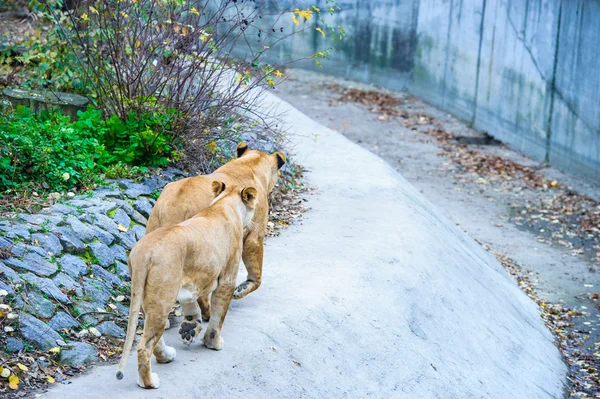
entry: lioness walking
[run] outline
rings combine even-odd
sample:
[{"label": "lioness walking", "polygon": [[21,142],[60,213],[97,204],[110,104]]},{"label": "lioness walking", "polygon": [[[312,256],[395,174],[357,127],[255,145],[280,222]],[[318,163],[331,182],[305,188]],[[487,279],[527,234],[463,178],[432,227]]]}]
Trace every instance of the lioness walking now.
[{"label": "lioness walking", "polygon": [[[149,217],[146,229],[147,234],[161,227],[173,226],[193,216],[209,205],[212,200],[211,183],[216,180],[221,181],[228,185],[247,186],[255,187],[257,191],[257,203],[253,218],[253,222],[244,235],[242,258],[248,273],[247,279],[236,288],[234,294],[234,299],[240,299],[257,289],[261,284],[262,278],[263,246],[268,218],[268,195],[272,190],[278,178],[278,171],[286,163],[286,157],[280,152],[269,154],[256,150],[251,150],[246,143],[241,142],[237,147],[237,159],[230,161],[211,174],[207,175],[186,178],[169,184],[165,187],[157,201]],[[207,297],[200,297],[198,300],[204,320],[208,320],[210,316],[210,304]]]},{"label": "lioness walking", "polygon": [[151,371],[150,359],[153,352],[158,362],[165,363],[172,361],[176,355],[175,349],[166,345],[162,336],[169,313],[176,299],[180,302],[184,316],[179,332],[184,343],[191,344],[201,331],[201,315],[197,302],[198,297],[206,298],[211,294],[212,315],[203,340],[204,345],[211,349],[220,350],[224,344],[220,334],[222,325],[235,289],[238,267],[242,253],[244,232],[251,225],[257,202],[258,191],[252,187],[243,188],[235,186],[227,187],[223,182],[213,181],[211,190],[213,199],[212,204],[190,219],[171,227],[160,228],[145,236],[134,246],[129,257],[129,267],[132,273],[132,291],[127,333],[117,377],[121,379],[134,338],[140,309],[142,307],[145,317],[143,335],[138,348],[138,384],[145,388],[159,388],[159,377]]}]

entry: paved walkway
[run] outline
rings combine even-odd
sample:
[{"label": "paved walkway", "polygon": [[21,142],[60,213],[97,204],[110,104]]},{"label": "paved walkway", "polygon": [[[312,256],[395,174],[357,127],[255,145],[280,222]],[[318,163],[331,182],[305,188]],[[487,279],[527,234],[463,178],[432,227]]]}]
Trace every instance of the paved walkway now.
[{"label": "paved walkway", "polygon": [[159,390],[146,391],[136,387],[136,358],[131,358],[122,381],[115,380],[116,366],[99,367],[68,385],[58,386],[43,397],[60,398],[212,398],[242,395],[246,398],[356,397],[399,398],[562,398],[566,369],[534,305],[516,286],[498,262],[433,208],[430,202],[380,159],[284,103],[279,109],[292,126],[292,136],[299,162],[309,169],[309,182],[319,188],[317,195],[310,197],[310,208],[302,225],[295,225],[267,243],[263,287],[243,300],[234,302],[223,329],[224,351],[216,352],[200,347],[184,348],[177,338],[175,328],[166,332],[166,340],[179,351],[175,363],[154,366],[162,381]]}]

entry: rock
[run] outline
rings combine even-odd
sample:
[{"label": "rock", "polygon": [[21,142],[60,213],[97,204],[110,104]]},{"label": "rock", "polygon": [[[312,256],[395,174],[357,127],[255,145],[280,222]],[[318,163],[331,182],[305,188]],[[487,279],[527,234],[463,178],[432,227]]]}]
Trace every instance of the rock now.
[{"label": "rock", "polygon": [[82,222],[74,216],[69,216],[66,222],[71,228],[75,233],[79,239],[85,242],[92,241],[96,236],[96,232],[91,228]]},{"label": "rock", "polygon": [[118,286],[122,284],[122,282],[117,275],[111,273],[99,266],[95,265],[92,266],[94,277],[101,280],[110,286],[114,285]]},{"label": "rock", "polygon": [[44,258],[50,259],[51,255],[41,247],[31,245],[22,243],[23,242],[17,242],[12,248],[12,253],[14,256],[21,257],[30,252],[35,253]]},{"label": "rock", "polygon": [[113,221],[118,224],[116,225],[121,225],[127,229],[129,228],[131,221],[129,217],[123,209],[118,209],[115,214],[113,218]]},{"label": "rock", "polygon": [[143,227],[138,225],[134,226],[133,226],[131,230],[133,232],[136,239],[136,241],[141,239],[145,234],[145,230],[147,230]]},{"label": "rock", "polygon": [[57,259],[58,264],[60,265],[63,271],[69,275],[74,278],[78,278],[80,276],[86,274],[87,266],[84,261],[76,256],[70,254],[66,254],[61,257]]},{"label": "rock", "polygon": [[[8,238],[14,238],[19,237],[29,241],[31,234],[28,229],[25,225],[15,223],[11,225],[1,225],[0,230],[7,232],[7,236]],[[10,237],[8,234],[11,233],[12,237]]]},{"label": "rock", "polygon": [[23,214],[19,214],[18,217],[19,219],[32,225],[43,227],[49,230],[56,226],[62,222],[62,218],[57,216],[45,215],[41,215],[39,214],[35,215]]},{"label": "rock", "polygon": [[41,276],[48,276],[53,274],[58,270],[58,266],[47,261],[40,256],[34,253],[29,253],[21,260],[14,258],[9,258],[4,260],[5,264],[14,269],[21,269],[33,272]]},{"label": "rock", "polygon": [[70,315],[66,313],[61,311],[59,312],[50,320],[49,324],[52,329],[59,332],[66,328],[67,329],[79,328],[80,324],[77,320]]},{"label": "rock", "polygon": [[20,351],[24,349],[24,345],[22,341],[19,339],[12,337],[7,337],[6,340],[6,348],[9,352],[14,353],[20,352]]},{"label": "rock", "polygon": [[105,304],[97,302],[90,302],[80,301],[74,306],[81,316],[78,318],[89,325],[98,325],[98,320],[95,313],[87,313],[90,312],[96,312],[100,309],[105,309]]},{"label": "rock", "polygon": [[39,245],[44,248],[48,252],[58,256],[62,253],[63,248],[59,240],[55,235],[48,233],[36,233],[31,235],[31,239],[33,243]]},{"label": "rock", "polygon": [[5,265],[4,263],[0,261],[0,276],[13,282],[17,282],[17,283],[21,281],[21,279],[18,273],[17,273],[13,270]]},{"label": "rock", "polygon": [[61,302],[65,304],[70,304],[71,302],[69,298],[63,293],[56,286],[52,280],[46,278],[42,278],[38,277],[31,273],[27,273],[20,276],[22,279],[30,284],[35,286],[41,291],[46,294],[51,298]]},{"label": "rock", "polygon": [[116,275],[120,278],[126,281],[130,281],[130,276],[129,272],[128,265],[119,261],[115,261],[116,267]]},{"label": "rock", "polygon": [[117,225],[112,219],[105,215],[101,214],[90,214],[88,222],[91,224],[111,234],[116,237],[120,232],[118,229]]},{"label": "rock", "polygon": [[182,177],[186,176],[186,174],[180,170],[172,167],[167,167],[167,168],[162,171],[161,171],[160,175],[163,177],[172,181],[177,179],[178,177]]},{"label": "rock", "polygon": [[141,224],[145,226],[147,223],[147,219],[141,213],[136,210],[134,210],[131,216],[132,219],[137,223]]},{"label": "rock", "polygon": [[95,236],[98,240],[106,245],[110,245],[115,241],[115,237],[111,234],[95,226],[90,226],[90,228],[94,231],[95,235]]},{"label": "rock", "polygon": [[49,326],[36,318],[26,313],[21,313],[19,318],[21,334],[26,340],[33,343],[35,347],[43,351],[45,351],[64,343],[62,337]]},{"label": "rock", "polygon": [[12,287],[0,280],[0,290],[4,290],[8,292],[9,295],[14,295],[15,292],[14,291]]},{"label": "rock", "polygon": [[88,279],[83,284],[84,295],[88,296],[94,302],[102,304],[101,308],[105,308],[105,306],[111,295],[107,288],[102,284],[96,281]]},{"label": "rock", "polygon": [[71,342],[61,350],[59,362],[61,365],[76,366],[83,366],[88,365],[96,361],[98,357],[96,348],[89,344],[81,342]]},{"label": "rock", "polygon": [[117,338],[124,338],[126,334],[124,330],[112,321],[107,321],[98,325],[96,328],[102,335],[109,336]]},{"label": "rock", "polygon": [[55,307],[53,303],[38,293],[34,291],[28,293],[26,303],[23,310],[34,315],[34,316],[46,319],[48,319],[54,315],[55,311]]},{"label": "rock", "polygon": [[0,247],[6,248],[7,247],[12,247],[13,245],[12,241],[9,240],[5,238],[1,237],[0,238]]},{"label": "rock", "polygon": [[126,250],[122,247],[116,244],[109,248],[113,251],[113,254],[115,259],[123,262],[127,262],[128,260],[128,256]]},{"label": "rock", "polygon": [[121,233],[118,237],[119,243],[128,250],[131,250],[136,243],[135,234],[131,231],[127,231],[129,232]]},{"label": "rock", "polygon": [[152,206],[146,198],[138,198],[133,205],[134,208],[144,216],[144,217],[149,218],[152,208]]},{"label": "rock", "polygon": [[126,196],[132,199],[135,199],[143,195],[148,195],[152,193],[152,190],[145,186],[140,186],[144,188],[134,188],[126,190],[125,193]]},{"label": "rock", "polygon": [[62,204],[58,204],[58,203],[44,209],[39,213],[46,215],[53,215],[57,214],[66,215],[72,214],[77,212],[77,209],[75,207],[69,206]]},{"label": "rock", "polygon": [[38,114],[45,110],[60,109],[64,114],[69,116],[72,121],[76,121],[78,117],[77,112],[85,110],[89,100],[85,97],[74,94],[55,91],[37,90],[27,90],[12,88],[14,89],[5,89],[2,93],[12,104],[13,106],[22,105],[29,107],[32,113]]},{"label": "rock", "polygon": [[122,199],[123,195],[120,190],[112,188],[102,188],[94,191],[94,195],[99,198],[117,198]]},{"label": "rock", "polygon": [[54,284],[58,287],[66,289],[68,291],[74,291],[76,295],[81,296],[83,295],[83,293],[81,285],[68,275],[64,273],[58,273],[53,279]]},{"label": "rock", "polygon": [[70,253],[81,254],[85,253],[86,249],[86,245],[80,240],[75,232],[69,227],[57,227],[54,231],[63,247],[66,252]]},{"label": "rock", "polygon": [[123,200],[117,200],[119,199],[113,201],[117,205],[117,207],[121,209],[129,216],[131,216],[131,215],[134,211],[133,207],[127,201]]},{"label": "rock", "polygon": [[114,262],[115,258],[115,254],[113,250],[103,243],[99,242],[94,242],[89,245],[90,250],[93,255],[97,260],[98,264],[105,268],[111,266]]},{"label": "rock", "polygon": [[118,313],[123,315],[124,317],[128,317],[129,313],[129,307],[119,303],[114,304],[116,305]]}]

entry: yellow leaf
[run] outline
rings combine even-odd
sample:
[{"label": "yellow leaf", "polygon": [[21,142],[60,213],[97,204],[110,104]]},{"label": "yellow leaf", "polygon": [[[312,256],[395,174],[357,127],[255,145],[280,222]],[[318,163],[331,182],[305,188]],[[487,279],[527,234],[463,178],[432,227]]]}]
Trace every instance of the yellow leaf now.
[{"label": "yellow leaf", "polygon": [[96,10],[93,6],[90,5],[89,8],[90,11],[95,14],[98,14],[97,8]]},{"label": "yellow leaf", "polygon": [[9,378],[9,385],[10,389],[15,390],[17,389],[20,382],[19,378],[16,375],[12,374]]},{"label": "yellow leaf", "polygon": [[294,23],[297,25],[299,25],[299,22],[294,14],[292,14],[292,18]]},{"label": "yellow leaf", "polygon": [[199,15],[199,13],[195,7],[191,7],[190,9],[190,13],[197,15]]},{"label": "yellow leaf", "polygon": [[283,73],[278,70],[274,71],[276,72],[273,72],[274,75],[278,77],[283,77],[284,75]]},{"label": "yellow leaf", "polygon": [[141,43],[139,39],[138,38],[135,42],[135,48],[139,48],[141,45]]},{"label": "yellow leaf", "polygon": [[128,229],[123,225],[122,224],[118,224],[118,226],[117,226],[119,231],[123,232],[127,232]]},{"label": "yellow leaf", "polygon": [[53,353],[58,353],[62,350],[61,349],[60,347],[55,347],[48,350],[48,352]]},{"label": "yellow leaf", "polygon": [[89,22],[89,18],[87,13],[83,13],[81,17],[83,21],[87,22],[88,20]]},{"label": "yellow leaf", "polygon": [[51,376],[47,375],[49,376],[46,376],[47,381],[51,384],[55,382],[55,379]]},{"label": "yellow leaf", "polygon": [[20,363],[17,363],[17,367],[23,371],[28,371],[28,368],[24,365]]},{"label": "yellow leaf", "polygon": [[321,33],[322,36],[325,37],[325,34],[323,30],[319,27],[317,27],[316,30],[317,31],[320,33]]},{"label": "yellow leaf", "polygon": [[553,187],[557,186],[558,185],[558,181],[555,180],[553,181],[549,184]]}]

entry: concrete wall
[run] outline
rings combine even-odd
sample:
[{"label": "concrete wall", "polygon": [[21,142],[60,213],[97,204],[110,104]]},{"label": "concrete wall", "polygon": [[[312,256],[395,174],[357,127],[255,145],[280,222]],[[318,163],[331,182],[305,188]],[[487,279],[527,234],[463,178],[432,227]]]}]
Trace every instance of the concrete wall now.
[{"label": "concrete wall", "polygon": [[[287,43],[280,51],[307,55],[330,45],[335,49],[331,60],[324,63],[326,72],[377,84],[392,90],[409,90],[418,96],[463,119],[540,161],[546,159],[561,168],[579,173],[600,182],[600,7],[600,0],[339,0],[342,11],[327,22],[333,25],[342,24],[348,33],[347,38],[340,42],[324,39],[313,29]],[[287,0],[278,3],[284,7],[292,8],[310,3]],[[313,62],[305,62],[302,67],[317,69]],[[296,29],[290,21],[285,18],[286,28]],[[325,0],[315,1],[320,7],[324,7]]]}]

